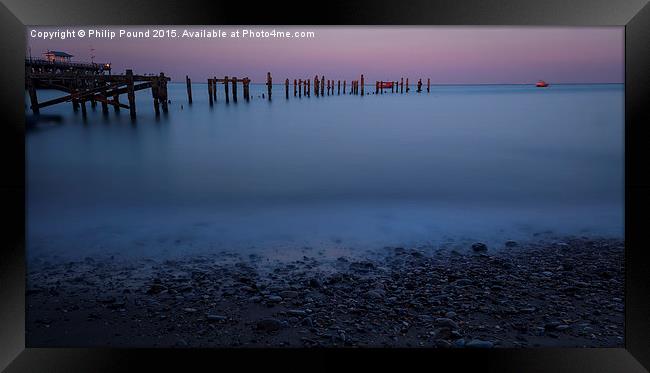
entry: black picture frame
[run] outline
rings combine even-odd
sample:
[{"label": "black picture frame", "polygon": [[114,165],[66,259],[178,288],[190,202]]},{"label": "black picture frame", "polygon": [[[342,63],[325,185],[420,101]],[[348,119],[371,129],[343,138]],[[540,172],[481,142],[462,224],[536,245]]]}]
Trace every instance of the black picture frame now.
[{"label": "black picture frame", "polygon": [[[349,367],[338,358],[359,357],[367,370],[373,365],[403,370],[416,363],[434,368],[451,367],[455,372],[470,368],[499,372],[643,372],[650,367],[650,269],[647,212],[650,207],[650,178],[645,161],[650,158],[650,140],[647,127],[650,123],[650,7],[647,0],[476,0],[391,2],[387,1],[272,2],[262,3],[225,1],[117,0],[98,2],[75,0],[4,0],[0,6],[0,36],[3,53],[1,74],[2,132],[0,148],[2,168],[1,191],[3,220],[0,259],[0,368],[8,372],[149,371],[157,367],[191,372],[206,363],[210,370],[225,369],[227,361],[246,368],[253,365],[309,370],[329,366],[335,369]],[[625,237],[626,243],[625,348],[557,349],[496,349],[488,351],[451,350],[398,350],[386,351],[315,350],[300,351],[309,362],[296,362],[293,351],[158,349],[25,349],[25,188],[25,144],[24,75],[25,25],[95,25],[173,24],[274,25],[296,24],[423,25],[510,25],[625,26]],[[255,353],[264,353],[264,358],[244,358]]]}]

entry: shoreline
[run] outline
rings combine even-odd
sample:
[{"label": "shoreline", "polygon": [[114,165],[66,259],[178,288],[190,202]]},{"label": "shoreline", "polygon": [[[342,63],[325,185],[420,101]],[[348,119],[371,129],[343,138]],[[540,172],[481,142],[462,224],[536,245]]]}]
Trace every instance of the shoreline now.
[{"label": "shoreline", "polygon": [[624,319],[624,241],[617,239],[565,238],[554,241],[506,242],[503,249],[494,250],[475,244],[462,251],[442,247],[392,248],[362,251],[355,257],[322,258],[308,252],[299,260],[272,261],[259,255],[223,253],[208,255],[190,255],[173,260],[89,258],[80,261],[30,264],[27,280],[26,344],[30,347],[351,347],[484,347],[623,347]]}]

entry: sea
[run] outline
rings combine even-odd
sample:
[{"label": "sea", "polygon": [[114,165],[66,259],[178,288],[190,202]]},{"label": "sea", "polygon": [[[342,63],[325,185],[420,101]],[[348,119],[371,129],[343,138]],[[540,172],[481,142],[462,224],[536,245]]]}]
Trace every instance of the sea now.
[{"label": "sea", "polygon": [[[166,258],[182,255],[233,252],[291,256],[308,248],[330,255],[393,247],[466,248],[473,242],[485,242],[491,250],[502,250],[505,241],[552,240],[570,236],[624,238],[624,88],[623,84],[555,85],[542,89],[529,85],[433,85],[430,91],[374,94],[375,86],[365,86],[365,95],[334,94],[308,97],[285,97],[284,85],[275,85],[269,101],[264,84],[251,84],[251,101],[244,101],[240,85],[238,101],[226,104],[222,89],[217,90],[217,102],[209,106],[207,84],[193,84],[193,105],[188,104],[185,82],[168,84],[169,112],[155,116],[150,90],[136,92],[137,119],[132,121],[126,108],[103,115],[100,103],[84,117],[69,102],[41,109],[43,120],[31,121],[26,132],[26,241],[28,258],[48,257],[69,260],[98,256]],[[62,96],[60,91],[38,90],[39,101]]]}]

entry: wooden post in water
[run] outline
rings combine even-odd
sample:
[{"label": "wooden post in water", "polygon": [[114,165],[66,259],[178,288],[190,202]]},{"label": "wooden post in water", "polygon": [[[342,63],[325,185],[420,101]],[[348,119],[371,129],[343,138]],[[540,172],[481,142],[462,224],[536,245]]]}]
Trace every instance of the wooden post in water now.
[{"label": "wooden post in water", "polygon": [[228,83],[229,81],[228,76],[225,76],[223,81],[224,87],[225,99],[226,103],[229,103],[229,90]]},{"label": "wooden post in water", "polygon": [[343,94],[347,93],[346,92],[346,80],[344,80],[343,85]]},{"label": "wooden post in water", "polygon": [[293,89],[294,97],[296,97],[298,88],[297,85],[297,81],[298,80],[294,79],[293,85],[294,91]]},{"label": "wooden post in water", "polygon": [[119,112],[120,111],[119,100],[119,94],[117,93],[117,89],[116,87],[115,92],[113,95],[113,100],[115,104],[114,106],[114,110],[115,112]]},{"label": "wooden post in water", "polygon": [[34,81],[31,76],[31,72],[28,67],[27,69],[26,67],[26,81],[28,88],[28,92],[30,97],[30,101],[32,113],[36,115],[40,114],[40,110],[38,106],[38,102],[36,90],[34,85]]},{"label": "wooden post in water", "polygon": [[[96,103],[95,94],[92,94],[89,99],[91,103],[91,108],[94,110],[96,106]],[[92,89],[96,88],[95,82],[94,78],[90,83],[89,88]],[[103,94],[104,98],[107,98],[104,90]],[[105,113],[106,115],[106,112]]]},{"label": "wooden post in water", "polygon": [[[302,79],[298,79],[298,90],[297,88],[298,97],[300,98],[302,97],[303,85]],[[295,84],[296,82],[294,79],[294,98],[296,94]]]},{"label": "wooden post in water", "polygon": [[[87,113],[86,108],[86,100],[85,98],[80,100],[81,107],[82,111],[82,115],[85,119]],[[85,83],[80,80],[78,85],[82,87],[82,91],[85,91],[86,88]]]},{"label": "wooden post in water", "polygon": [[82,116],[85,118],[87,114],[86,104],[86,100],[85,99],[81,99],[80,103],[82,112]]},{"label": "wooden post in water", "polygon": [[209,103],[211,107],[213,104],[213,79],[208,78],[208,87]]},{"label": "wooden post in water", "polygon": [[237,101],[237,79],[236,77],[232,77],[232,94],[233,102],[236,103]]},{"label": "wooden post in water", "polygon": [[315,96],[318,96],[319,94],[319,89],[318,84],[319,86],[319,80],[317,74],[314,79],[314,90]]},{"label": "wooden post in water", "polygon": [[168,99],[167,84],[167,80],[163,72],[161,72],[160,75],[159,89],[160,97],[162,105],[162,109],[163,113],[167,113],[168,111]]},{"label": "wooden post in water", "polygon": [[244,80],[244,89],[245,99],[247,102],[250,101],[250,79],[247,77],[245,77]]},{"label": "wooden post in water", "polygon": [[[79,103],[77,98],[78,96],[78,81],[76,78],[71,82],[72,86],[71,93],[73,94],[72,99],[73,112],[77,112],[79,108]],[[76,71],[74,74],[76,75]]]},{"label": "wooden post in water", "polygon": [[376,81],[376,85],[375,94],[378,94],[379,92],[379,81]]},{"label": "wooden post in water", "polygon": [[126,72],[127,91],[128,103],[129,101],[130,116],[132,119],[136,119],[136,112],[135,99],[134,86],[133,73],[131,69],[127,69]]},{"label": "wooden post in water", "polygon": [[422,82],[421,78],[418,79],[417,88],[417,93],[420,93],[422,90]]},{"label": "wooden post in water", "polygon": [[340,79],[339,81],[338,79],[337,94],[338,95],[340,95],[341,85]]},{"label": "wooden post in water", "polygon": [[324,96],[325,83],[324,74],[321,78],[320,85],[321,92],[320,90],[321,97],[322,96]]},{"label": "wooden post in water", "polygon": [[[289,80],[287,77],[285,80],[285,94],[287,100],[289,97]],[[295,92],[295,89],[294,90]]]},{"label": "wooden post in water", "polygon": [[409,90],[409,80],[407,77],[406,82],[406,91],[408,94]]},{"label": "wooden post in water", "polygon": [[212,85],[213,85],[212,89],[213,99],[216,104],[217,100],[217,79],[215,75],[212,80]]},{"label": "wooden post in water", "polygon": [[330,93],[330,88],[331,86],[329,78],[327,81],[327,94],[329,97]]},{"label": "wooden post in water", "polygon": [[403,93],[404,83],[404,79],[402,76],[400,84],[400,93]]},{"label": "wooden post in water", "polygon": [[271,100],[272,92],[272,80],[271,73],[269,72],[267,72],[267,86],[268,96],[268,100]]},{"label": "wooden post in water", "polygon": [[159,79],[156,78],[151,81],[151,91],[152,95],[155,114],[158,117],[160,113],[159,102],[160,93],[159,95]]},{"label": "wooden post in water", "polygon": [[361,96],[364,96],[364,76],[365,75],[361,74],[360,82],[361,88]]},{"label": "wooden post in water", "polygon": [[431,92],[430,91],[430,78],[428,78],[427,81],[427,93]]},{"label": "wooden post in water", "polygon": [[186,74],[186,82],[187,90],[188,102],[190,106],[192,103],[192,98],[191,83],[191,79]]}]

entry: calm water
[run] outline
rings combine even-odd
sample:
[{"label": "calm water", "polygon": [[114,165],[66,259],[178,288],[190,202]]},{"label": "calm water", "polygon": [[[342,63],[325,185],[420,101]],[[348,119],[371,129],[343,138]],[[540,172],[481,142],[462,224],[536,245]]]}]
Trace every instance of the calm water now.
[{"label": "calm water", "polygon": [[[88,256],[101,253],[160,256],[211,250],[270,250],[276,253],[305,246],[333,250],[382,247],[386,245],[438,244],[455,240],[482,240],[497,246],[507,239],[526,239],[538,232],[623,237],[624,90],[622,85],[556,85],[547,89],[519,86],[435,86],[430,94],[313,97],[285,100],[283,86],[275,87],[272,103],[262,99],[263,86],[252,86],[252,102],[224,103],[221,89],[215,107],[208,107],[206,85],[194,84],[194,106],[187,106],[184,83],[169,85],[170,113],[155,120],[149,90],[137,93],[137,123],[132,125],[127,109],[104,117],[100,107],[89,109],[86,122],[66,104],[43,109],[44,114],[62,114],[62,124],[42,124],[27,132],[27,242],[30,255]],[[38,91],[40,101],[61,93]]]}]

